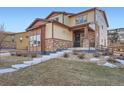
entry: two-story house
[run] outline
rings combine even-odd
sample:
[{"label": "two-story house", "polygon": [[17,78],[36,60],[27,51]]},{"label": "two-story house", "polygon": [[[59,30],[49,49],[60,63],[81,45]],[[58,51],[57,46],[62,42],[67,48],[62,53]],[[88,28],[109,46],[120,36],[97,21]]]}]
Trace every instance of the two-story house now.
[{"label": "two-story house", "polygon": [[38,53],[47,52],[53,52],[62,49],[74,47],[78,47],[87,48],[92,47],[97,48],[102,45],[103,46],[107,47],[107,27],[109,26],[108,23],[106,15],[104,11],[97,8],[93,8],[79,13],[74,14],[65,12],[53,12],[48,15],[45,19],[37,18],[34,20],[26,30],[29,34],[29,48],[28,46],[29,51],[34,52],[40,52]]}]

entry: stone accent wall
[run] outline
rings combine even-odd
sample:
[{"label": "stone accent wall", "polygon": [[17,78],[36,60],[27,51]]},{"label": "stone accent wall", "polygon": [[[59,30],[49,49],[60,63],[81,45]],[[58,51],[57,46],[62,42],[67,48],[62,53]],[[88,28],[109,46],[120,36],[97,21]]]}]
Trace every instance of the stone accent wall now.
[{"label": "stone accent wall", "polygon": [[51,39],[46,39],[45,42],[45,46],[46,46],[45,50],[48,51],[55,51],[59,49],[70,48],[73,46],[73,42],[71,41],[58,39],[53,38],[55,39],[49,38]]},{"label": "stone accent wall", "polygon": [[[81,35],[80,38],[80,46],[86,48],[90,47],[88,46],[93,47],[93,42],[95,45],[95,32],[93,31],[88,31],[88,38],[86,38],[84,37],[84,33],[83,32],[79,35]],[[94,47],[95,47],[95,46],[94,45]]]}]

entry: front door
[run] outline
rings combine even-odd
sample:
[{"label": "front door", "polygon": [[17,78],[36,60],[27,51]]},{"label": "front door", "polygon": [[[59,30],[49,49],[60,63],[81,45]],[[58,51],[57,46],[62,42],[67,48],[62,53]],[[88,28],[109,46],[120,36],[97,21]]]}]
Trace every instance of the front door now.
[{"label": "front door", "polygon": [[80,32],[75,32],[74,35],[74,47],[80,47]]}]

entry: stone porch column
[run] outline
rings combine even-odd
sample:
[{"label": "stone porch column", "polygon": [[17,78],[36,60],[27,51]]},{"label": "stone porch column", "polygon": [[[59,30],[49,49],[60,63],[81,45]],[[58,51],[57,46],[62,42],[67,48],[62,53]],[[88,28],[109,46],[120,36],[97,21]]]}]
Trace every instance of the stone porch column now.
[{"label": "stone porch column", "polygon": [[88,31],[88,27],[85,27],[84,29],[84,33],[83,46],[85,48],[89,48],[89,38]]}]

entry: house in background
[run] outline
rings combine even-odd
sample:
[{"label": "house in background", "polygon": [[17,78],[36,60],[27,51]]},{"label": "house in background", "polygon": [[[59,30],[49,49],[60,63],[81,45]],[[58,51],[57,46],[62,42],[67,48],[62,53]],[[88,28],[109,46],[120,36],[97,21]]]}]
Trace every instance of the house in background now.
[{"label": "house in background", "polygon": [[124,28],[119,28],[115,29],[112,29],[108,30],[108,43],[110,46],[114,44],[124,44]]},{"label": "house in background", "polygon": [[99,48],[99,46],[102,46],[107,47],[107,33],[108,23],[106,15],[104,11],[97,8],[93,8],[79,13],[74,14],[65,12],[53,12],[50,14],[44,19],[36,18],[25,31],[28,32],[29,36],[29,43],[28,50],[32,52],[44,53],[45,52],[53,52],[58,50],[67,48],[76,47],[88,48],[90,47]]},{"label": "house in background", "polygon": [[113,53],[114,54],[123,55],[124,57],[124,28],[119,28],[115,29],[112,29],[108,30],[108,44],[110,49]]},{"label": "house in background", "polygon": [[19,33],[15,33],[15,38],[16,46],[16,50],[28,50],[29,44],[29,36],[28,32],[21,32]]}]

